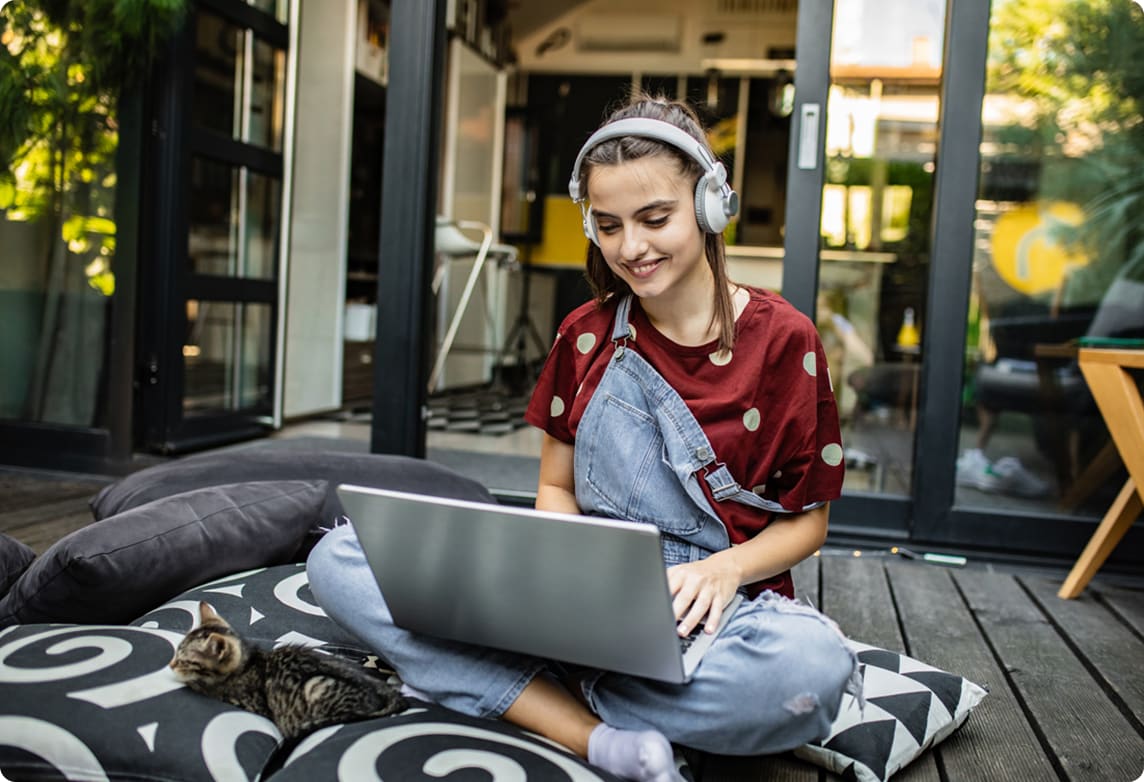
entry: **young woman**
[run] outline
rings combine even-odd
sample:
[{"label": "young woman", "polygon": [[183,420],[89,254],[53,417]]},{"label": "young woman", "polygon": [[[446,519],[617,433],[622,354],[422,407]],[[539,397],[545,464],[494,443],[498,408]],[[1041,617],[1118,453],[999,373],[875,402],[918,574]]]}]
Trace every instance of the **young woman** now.
[{"label": "young woman", "polygon": [[812,324],[777,295],[729,282],[721,233],[738,204],[693,112],[682,104],[640,97],[613,115],[580,150],[569,189],[582,208],[589,247],[587,274],[597,296],[564,319],[527,411],[526,420],[544,430],[537,508],[645,521],[659,526],[681,636],[698,626],[712,633],[735,592],[746,594],[688,684],[676,685],[602,671],[568,673],[550,662],[413,635],[394,627],[350,527],[336,528],[313,551],[308,567],[313,594],[330,616],[376,648],[409,686],[434,701],[471,715],[500,717],[554,740],[619,776],[639,780],[677,780],[670,741],[723,755],[779,752],[826,735],[844,691],[857,686],[857,662],[834,625],[817,611],[794,602],[789,568],[814,553],[826,537],[828,502],[840,494],[843,470],[837,413],[821,344]]}]

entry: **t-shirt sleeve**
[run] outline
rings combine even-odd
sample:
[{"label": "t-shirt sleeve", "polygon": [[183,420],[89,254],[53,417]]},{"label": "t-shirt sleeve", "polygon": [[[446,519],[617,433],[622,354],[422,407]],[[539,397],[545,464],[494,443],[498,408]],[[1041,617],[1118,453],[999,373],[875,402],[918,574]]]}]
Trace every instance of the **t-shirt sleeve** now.
[{"label": "t-shirt sleeve", "polygon": [[778,477],[770,482],[774,498],[789,512],[798,512],[838,498],[841,494],[845,468],[837,406],[825,353],[820,339],[812,324],[807,320],[805,327],[789,341],[782,358],[783,376],[786,381],[784,392],[788,400],[783,430],[790,433],[799,432],[792,447],[784,450],[784,458],[777,471]]},{"label": "t-shirt sleeve", "polygon": [[524,416],[526,422],[541,429],[556,439],[569,444],[575,442],[569,416],[578,383],[573,348],[564,331],[567,321],[558,333],[537,381]]}]

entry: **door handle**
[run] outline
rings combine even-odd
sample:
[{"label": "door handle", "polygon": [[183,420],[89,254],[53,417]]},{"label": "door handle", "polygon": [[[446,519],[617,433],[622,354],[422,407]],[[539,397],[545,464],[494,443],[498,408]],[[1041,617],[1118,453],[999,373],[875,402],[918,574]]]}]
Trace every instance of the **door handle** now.
[{"label": "door handle", "polygon": [[803,170],[815,170],[818,165],[818,141],[821,112],[821,103],[804,103],[801,107],[798,136],[797,167]]}]

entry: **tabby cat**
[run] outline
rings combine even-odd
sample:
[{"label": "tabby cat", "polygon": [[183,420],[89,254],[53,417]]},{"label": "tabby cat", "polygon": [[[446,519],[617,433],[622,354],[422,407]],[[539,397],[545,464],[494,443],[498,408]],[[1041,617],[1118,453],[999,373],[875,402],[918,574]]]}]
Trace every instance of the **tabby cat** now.
[{"label": "tabby cat", "polygon": [[395,714],[405,709],[407,703],[397,690],[364,670],[340,659],[298,646],[284,646],[268,651],[257,648],[244,640],[205,602],[199,602],[201,624],[189,632],[180,644],[170,665],[177,678],[193,691],[215,698],[271,719],[286,739],[294,739],[325,725]]}]

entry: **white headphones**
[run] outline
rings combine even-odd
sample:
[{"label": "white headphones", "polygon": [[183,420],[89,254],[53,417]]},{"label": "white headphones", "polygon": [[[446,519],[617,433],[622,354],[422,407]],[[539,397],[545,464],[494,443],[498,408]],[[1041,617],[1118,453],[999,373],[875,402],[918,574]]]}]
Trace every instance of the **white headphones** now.
[{"label": "white headphones", "polygon": [[694,197],[695,214],[699,227],[707,233],[720,233],[725,229],[731,218],[738,213],[739,199],[728,183],[725,168],[703,144],[686,132],[668,122],[647,118],[628,118],[609,123],[598,130],[587,140],[578,153],[569,183],[569,195],[579,205],[582,213],[584,234],[599,247],[595,223],[590,207],[586,206],[586,193],[581,193],[580,180],[580,166],[585,155],[597,145],[607,140],[624,136],[638,136],[664,142],[684,152],[700,164],[705,172],[697,182]]}]

